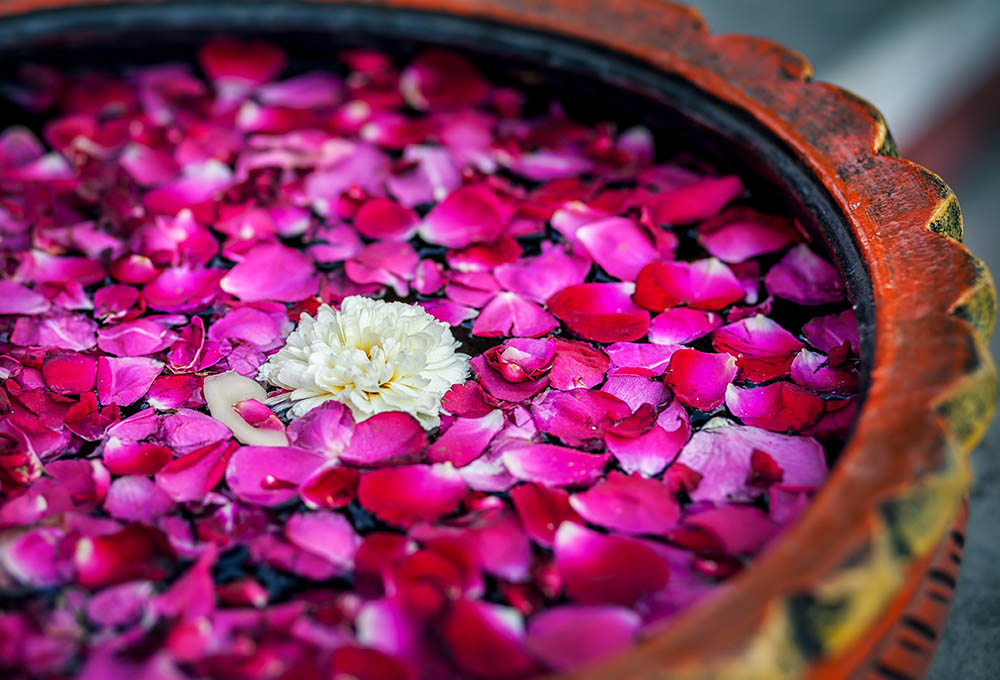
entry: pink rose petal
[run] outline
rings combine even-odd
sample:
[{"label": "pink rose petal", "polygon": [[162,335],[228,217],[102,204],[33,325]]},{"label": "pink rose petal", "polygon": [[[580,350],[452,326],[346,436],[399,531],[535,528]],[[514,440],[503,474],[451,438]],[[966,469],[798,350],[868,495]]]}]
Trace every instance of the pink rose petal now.
[{"label": "pink rose petal", "polygon": [[815,423],[824,410],[824,403],[821,397],[792,383],[779,382],[760,387],[743,389],[729,384],[726,393],[726,404],[730,411],[745,424],[781,432],[791,430],[800,431]]},{"label": "pink rose petal", "polygon": [[572,522],[563,522],[556,534],[554,547],[556,567],[565,584],[567,593],[572,600],[585,604],[613,604],[625,606],[634,605],[639,599],[666,587],[670,577],[670,564],[650,543],[636,539],[599,533]]},{"label": "pink rose petal", "polygon": [[837,302],[845,298],[844,284],[836,268],[823,258],[815,253],[805,243],[794,247],[775,265],[768,271],[764,281],[767,290],[776,297],[788,300],[803,305],[816,305]]},{"label": "pink rose petal", "polygon": [[466,485],[453,467],[447,464],[432,465],[415,465],[387,468],[369,472],[362,477],[359,492],[360,504],[385,522],[405,527],[419,521],[435,520],[457,509],[466,493]]},{"label": "pink rose petal", "polygon": [[440,203],[436,205],[424,219],[419,228],[419,234],[427,242],[445,246],[449,248],[460,248],[476,242],[493,242],[498,238],[511,215],[511,208],[486,183],[459,187]]},{"label": "pink rose petal", "polygon": [[639,306],[652,311],[662,311],[668,308],[683,305],[706,310],[719,310],[744,298],[745,294],[742,285],[730,269],[716,258],[689,262],[652,262],[642,269],[636,281],[634,300]]},{"label": "pink rose petal", "polygon": [[98,360],[96,382],[98,396],[102,404],[116,404],[127,406],[134,403],[144,397],[155,379],[164,367],[164,363],[148,358],[119,358],[102,356]]},{"label": "pink rose petal", "polygon": [[761,214],[746,208],[730,209],[715,218],[698,226],[698,240],[711,255],[727,263],[739,263],[761,255],[778,251],[802,239],[792,220],[782,217]]},{"label": "pink rose petal", "polygon": [[588,486],[601,477],[609,457],[607,454],[590,454],[566,447],[547,444],[535,444],[527,443],[511,445],[503,449],[503,463],[515,477],[524,481],[535,482],[549,486]]},{"label": "pink rose petal", "polygon": [[274,506],[285,502],[297,496],[299,486],[314,472],[330,461],[322,454],[294,447],[270,447],[244,446],[237,449],[232,455],[225,470],[226,482],[235,495],[245,502],[257,505]]},{"label": "pink rose petal", "polygon": [[372,466],[385,464],[413,458],[424,450],[427,444],[427,437],[423,428],[417,420],[407,413],[393,411],[376,414],[356,424],[348,445],[340,455],[341,460],[357,465]]},{"label": "pink rose petal", "polygon": [[0,314],[18,314],[33,315],[40,314],[48,310],[51,306],[49,300],[39,293],[13,281],[7,280],[0,280]]},{"label": "pink rose petal", "polygon": [[634,281],[640,270],[659,255],[650,238],[634,220],[618,217],[613,217],[588,223],[576,232],[576,237],[593,260],[612,276],[624,281]]},{"label": "pink rose petal", "polygon": [[556,389],[565,390],[576,388],[588,388],[596,386],[602,382],[610,365],[610,360],[604,352],[584,342],[555,338],[555,354],[549,374],[549,384]]},{"label": "pink rose petal", "polygon": [[723,321],[717,313],[681,307],[666,310],[653,318],[649,328],[648,337],[650,342],[660,344],[685,344],[703,337],[717,328]]},{"label": "pink rose petal", "polygon": [[503,411],[494,410],[484,416],[477,418],[458,418],[427,450],[427,459],[436,463],[448,462],[459,468],[469,464],[483,453],[496,434],[502,429],[504,422]]},{"label": "pink rose petal", "polygon": [[556,532],[564,521],[570,521],[582,524],[583,520],[572,507],[569,494],[564,490],[534,483],[522,483],[510,490],[510,496],[522,525],[525,531],[531,539],[542,546],[551,548],[555,539]]},{"label": "pink rose petal", "polygon": [[639,632],[641,621],[637,613],[622,607],[604,606],[559,605],[541,612],[532,619],[529,625],[526,642],[528,649],[557,671],[575,670],[626,650],[633,644]]},{"label": "pink rose petal", "polygon": [[672,491],[659,480],[647,479],[637,475],[626,475],[613,471],[606,478],[584,492],[575,494],[570,499],[571,506],[587,521],[614,531],[629,534],[663,534],[673,527],[680,515],[680,507]]},{"label": "pink rose petal", "polygon": [[618,421],[631,415],[632,411],[628,404],[607,392],[584,389],[573,389],[566,391],[549,390],[534,401],[531,410],[536,423],[541,431],[559,438],[566,445],[579,448],[590,449],[602,448],[604,430],[614,421]]},{"label": "pink rose petal", "polygon": [[736,357],[741,379],[757,382],[763,382],[787,375],[794,357],[804,346],[793,335],[769,318],[759,314],[727,325],[715,331],[713,335],[713,346],[716,350],[728,353]]},{"label": "pink rose petal", "polygon": [[672,389],[680,401],[692,407],[707,411],[711,411],[721,406],[726,400],[727,388],[736,376],[737,370],[736,359],[728,354],[718,354],[701,352],[693,349],[682,348],[672,354],[664,380]]},{"label": "pink rose petal", "polygon": [[315,294],[319,284],[319,279],[310,260],[299,252],[278,244],[262,244],[247,253],[244,259],[226,273],[219,283],[221,289],[245,301],[272,300],[294,302],[307,298]]},{"label": "pink rose petal", "polygon": [[400,75],[399,84],[400,90],[409,105],[421,111],[430,110],[434,111],[456,109],[476,104],[486,97],[488,84],[474,66],[463,57],[454,53],[436,49],[425,51],[410,63]]},{"label": "pink rose petal", "polygon": [[473,335],[492,337],[505,336],[538,337],[554,329],[558,324],[553,316],[534,303],[523,298],[515,293],[505,291],[497,294],[483,309],[475,321],[473,328]]},{"label": "pink rose petal", "polygon": [[743,183],[738,177],[730,175],[717,178],[707,178],[692,182],[655,196],[648,204],[654,221],[660,224],[680,225],[706,219],[715,215],[728,203],[741,195],[744,191]]},{"label": "pink rose petal", "polygon": [[633,304],[631,297],[633,286],[626,283],[616,284],[587,283],[569,286],[549,298],[547,305],[554,315],[565,323],[568,328],[585,339],[601,342],[624,342],[637,340],[645,335],[649,326],[649,313]]}]

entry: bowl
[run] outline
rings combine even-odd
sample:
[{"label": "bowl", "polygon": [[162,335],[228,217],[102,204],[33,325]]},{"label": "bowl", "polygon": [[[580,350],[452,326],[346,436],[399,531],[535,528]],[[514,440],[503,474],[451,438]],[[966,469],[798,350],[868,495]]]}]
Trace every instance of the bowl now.
[{"label": "bowl", "polygon": [[899,157],[885,121],[872,105],[832,85],[814,81],[804,58],[772,42],[740,36],[712,36],[694,11],[655,0],[586,3],[563,0],[383,0],[376,2],[116,2],[104,0],[22,0],[0,4],[0,62],[8,64],[42,55],[51,63],[104,65],[161,60],[218,33],[262,36],[282,45],[296,62],[321,63],[330,46],[371,45],[406,55],[428,45],[443,45],[470,55],[490,76],[561,97],[575,116],[636,122],[677,134],[711,160],[751,177],[755,192],[792,213],[825,244],[845,278],[858,320],[863,364],[863,401],[852,433],[830,477],[805,514],[776,545],[725,588],[628,652],[571,677],[580,679],[920,677],[926,670],[955,585],[962,547],[970,473],[968,456],[992,414],[997,376],[986,347],[997,305],[989,271],[962,246],[962,218],[955,196],[935,174]]}]

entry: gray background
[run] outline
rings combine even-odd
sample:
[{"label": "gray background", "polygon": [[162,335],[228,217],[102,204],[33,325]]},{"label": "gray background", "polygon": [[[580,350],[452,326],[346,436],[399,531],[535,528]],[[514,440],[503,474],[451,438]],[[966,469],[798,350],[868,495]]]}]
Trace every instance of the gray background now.
[{"label": "gray background", "polygon": [[[901,1],[897,0],[841,0],[790,2],[786,0],[689,0],[705,17],[713,33],[743,33],[771,38],[804,54],[814,65],[817,79],[833,82],[864,96],[883,111],[905,157],[925,164],[943,176],[956,192],[965,215],[966,243],[996,274],[1000,273],[1000,126],[999,86],[1000,62],[1000,0]],[[995,680],[1000,677],[1000,492],[1000,422],[996,420],[973,457],[974,482],[965,555],[955,599],[929,676],[930,680]],[[929,149],[926,141],[963,132],[954,127],[968,125],[965,142],[945,143],[946,153]],[[951,118],[946,113],[957,106],[963,114]],[[1000,345],[995,337],[992,348],[995,357]]]}]

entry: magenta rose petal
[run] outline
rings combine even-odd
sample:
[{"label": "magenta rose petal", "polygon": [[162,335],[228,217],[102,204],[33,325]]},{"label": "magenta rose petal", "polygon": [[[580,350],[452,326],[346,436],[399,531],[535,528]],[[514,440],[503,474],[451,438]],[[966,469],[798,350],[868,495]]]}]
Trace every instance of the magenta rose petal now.
[{"label": "magenta rose petal", "polygon": [[51,305],[48,299],[38,292],[10,280],[0,280],[0,314],[13,314],[36,315],[46,312]]},{"label": "magenta rose petal", "polygon": [[636,280],[634,295],[635,304],[654,312],[661,312],[671,307],[683,305],[698,309],[717,311],[746,297],[743,286],[729,267],[714,257],[690,262],[659,261],[648,264],[640,271]]},{"label": "magenta rose petal", "polygon": [[773,431],[800,431],[815,423],[824,410],[824,402],[821,397],[795,384],[784,382],[777,382],[765,386],[745,389],[730,384],[727,388],[725,398],[726,404],[730,411],[745,424]]},{"label": "magenta rose petal", "polygon": [[57,586],[69,580],[71,570],[59,554],[60,544],[65,536],[65,531],[56,527],[38,527],[7,540],[0,552],[0,561],[5,573],[21,585],[34,588],[47,588]]},{"label": "magenta rose petal", "polygon": [[416,213],[410,208],[403,206],[388,198],[380,197],[375,197],[365,202],[354,216],[353,225],[363,235],[372,239],[384,239],[406,241],[415,234],[420,220]]},{"label": "magenta rose petal", "polygon": [[170,331],[162,325],[148,318],[141,318],[102,328],[97,331],[97,346],[103,351],[109,354],[120,357],[132,357],[148,355],[158,353],[167,348],[177,339],[177,335]]},{"label": "magenta rose petal", "polygon": [[684,519],[684,525],[696,527],[712,534],[726,555],[733,556],[751,556],[757,554],[775,534],[778,527],[766,513],[755,506],[727,504],[720,507],[712,508],[690,515]]},{"label": "magenta rose petal", "polygon": [[618,217],[613,217],[589,223],[576,232],[576,237],[594,261],[612,276],[624,281],[634,281],[640,270],[659,255],[650,238],[634,220]]},{"label": "magenta rose petal", "polygon": [[156,473],[172,460],[174,455],[170,448],[150,442],[124,441],[115,437],[110,437],[105,443],[102,450],[102,458],[108,470],[114,475],[148,475]]},{"label": "magenta rose petal", "polygon": [[601,342],[625,342],[637,340],[646,334],[650,321],[648,312],[636,306],[631,298],[634,287],[631,283],[614,284],[585,283],[570,286],[553,295],[547,302],[547,306],[554,315],[565,323],[568,328],[585,339]]},{"label": "magenta rose petal", "polygon": [[508,381],[514,383],[537,379],[549,371],[556,353],[556,342],[553,338],[537,339],[520,337],[522,338],[512,338],[499,347],[497,351],[484,354],[488,363]]},{"label": "magenta rose petal", "polygon": [[199,50],[198,59],[199,63],[216,88],[219,100],[224,111],[247,95],[257,86],[274,79],[284,68],[287,60],[283,51],[278,48],[263,42],[246,42],[222,37],[206,44]]},{"label": "magenta rose petal", "polygon": [[343,467],[325,467],[316,472],[303,483],[300,489],[300,496],[307,507],[336,509],[344,507],[356,499],[361,475],[358,469]]},{"label": "magenta rose petal", "polygon": [[121,406],[127,406],[141,399],[147,392],[155,379],[164,367],[164,363],[148,358],[120,358],[103,356],[98,359],[96,382],[98,396],[102,404],[117,404]]},{"label": "magenta rose petal", "polygon": [[231,430],[223,423],[201,412],[190,409],[179,409],[174,413],[164,417],[161,424],[163,440],[166,444],[179,454],[186,454],[210,444],[214,444],[229,439],[232,435]]},{"label": "magenta rose petal", "polygon": [[458,508],[467,491],[465,483],[454,468],[447,464],[431,465],[411,465],[374,470],[363,475],[359,490],[359,500],[362,506],[386,522],[405,527],[420,521],[432,521],[452,512]]},{"label": "magenta rose petal", "polygon": [[715,410],[725,403],[727,395],[727,388],[736,376],[737,370],[736,359],[728,354],[707,353],[688,348],[681,348],[672,354],[664,379],[680,401],[689,406],[707,411]]},{"label": "magenta rose petal", "polygon": [[575,389],[566,391],[549,390],[532,403],[531,411],[536,423],[541,431],[559,438],[565,445],[582,448],[600,448],[602,443],[603,425],[612,421],[620,420],[631,415],[632,411],[628,404],[607,392],[584,389]]},{"label": "magenta rose petal", "polygon": [[558,324],[554,317],[536,304],[512,292],[505,291],[499,293],[485,306],[476,319],[473,326],[473,335],[495,337],[505,336],[538,337],[556,328]]},{"label": "magenta rose petal", "polygon": [[471,380],[465,383],[454,385],[444,396],[442,400],[442,408],[446,413],[465,418],[481,418],[490,414],[493,410],[496,403],[487,396],[478,382]]},{"label": "magenta rose petal", "polygon": [[688,183],[654,197],[648,204],[653,219],[659,224],[679,225],[707,219],[714,216],[728,203],[741,195],[744,191],[743,183],[738,177],[731,175],[715,178],[707,178]]},{"label": "magenta rose petal", "polygon": [[658,344],[685,344],[703,337],[717,328],[722,324],[722,319],[717,313],[682,307],[676,307],[665,311],[653,317],[648,333],[648,338],[650,342]]},{"label": "magenta rose petal", "polygon": [[826,479],[827,467],[822,446],[812,437],[784,435],[757,428],[730,424],[724,424],[696,432],[677,457],[678,462],[699,473],[702,477],[698,486],[689,493],[693,500],[719,502],[727,500],[750,500],[756,493],[747,486],[752,474],[751,459],[755,450],[767,453],[783,470],[782,484],[802,488],[816,488]]},{"label": "magenta rose petal", "polygon": [[269,300],[295,302],[309,297],[315,294],[319,284],[319,277],[314,270],[311,261],[299,252],[279,244],[263,244],[249,251],[244,259],[226,273],[219,283],[221,289],[247,302]]},{"label": "magenta rose petal", "polygon": [[426,433],[418,421],[409,414],[401,412],[385,412],[376,414],[356,424],[348,445],[340,454],[341,460],[355,465],[374,466],[414,458],[427,447]]},{"label": "magenta rose petal", "polygon": [[[342,404],[332,400],[324,403],[318,407],[312,409],[303,416],[292,420],[287,429],[287,434],[291,446],[318,452],[331,459],[338,459],[348,446],[355,431],[354,419],[349,409]],[[407,424],[407,432],[413,433],[412,427]],[[377,423],[367,426],[371,429]]]},{"label": "magenta rose petal", "polygon": [[162,579],[173,570],[175,555],[163,533],[156,529],[138,524],[131,524],[113,533],[98,536],[81,538],[77,543],[73,555],[76,582],[81,586],[92,590],[140,579]]},{"label": "magenta rose petal", "polygon": [[149,191],[143,198],[143,203],[150,214],[174,216],[186,209],[196,210],[200,204],[208,202],[232,185],[234,177],[231,168],[216,160],[211,159],[199,164],[192,164],[185,167],[182,176]]},{"label": "magenta rose petal", "polygon": [[459,187],[440,203],[436,205],[424,219],[419,228],[419,234],[425,241],[450,248],[461,248],[474,243],[487,243],[495,241],[501,234],[512,213],[511,207],[505,202],[486,184],[476,184]]},{"label": "magenta rose petal", "polygon": [[610,365],[610,360],[604,352],[584,342],[555,338],[556,349],[549,375],[549,382],[553,388],[563,390],[594,387],[603,381]]},{"label": "magenta rose petal", "polygon": [[170,498],[179,503],[201,501],[223,478],[230,458],[238,447],[235,442],[230,441],[208,445],[181,456],[169,462],[156,473],[155,482]]},{"label": "magenta rose petal", "polygon": [[78,394],[91,391],[95,384],[97,368],[97,361],[93,357],[83,354],[49,354],[42,366],[42,376],[47,386],[56,393],[63,394]]},{"label": "magenta rose petal", "polygon": [[844,285],[835,267],[814,252],[805,243],[794,247],[775,265],[769,270],[764,280],[768,292],[777,297],[802,305],[818,305],[836,302],[844,299],[845,293]]},{"label": "magenta rose petal", "polygon": [[99,626],[106,627],[123,626],[137,622],[142,615],[149,601],[154,594],[153,583],[146,581],[134,581],[107,588],[95,594],[88,600],[86,610],[88,618]]},{"label": "magenta rose petal", "polygon": [[219,293],[219,283],[226,273],[221,270],[193,268],[186,266],[167,268],[143,288],[143,298],[152,309],[168,312],[193,312],[207,307]]},{"label": "magenta rose petal", "polygon": [[727,263],[739,263],[758,256],[779,251],[790,245],[801,241],[802,237],[792,220],[782,217],[761,214],[746,208],[728,210],[717,217],[701,224],[698,228],[698,240],[710,254]]},{"label": "magenta rose petal", "polygon": [[208,337],[212,342],[221,343],[225,341],[234,342],[244,342],[254,345],[263,351],[267,351],[279,347],[282,342],[281,328],[272,316],[260,310],[249,307],[239,307],[229,311],[214,322],[208,330]]},{"label": "magenta rose petal", "polygon": [[655,425],[647,432],[636,437],[622,437],[609,432],[604,438],[609,450],[624,470],[629,473],[638,473],[648,477],[658,474],[672,461],[688,440],[691,428],[687,413],[678,403],[675,409],[668,408],[661,413]]},{"label": "magenta rose petal", "polygon": [[510,496],[522,526],[529,537],[538,544],[547,547],[552,547],[556,532],[564,521],[583,522],[572,506],[569,494],[564,490],[534,483],[522,483],[511,489]]},{"label": "magenta rose petal", "polygon": [[480,678],[497,679],[526,676],[536,670],[536,665],[525,649],[523,635],[523,622],[519,613],[512,608],[479,601],[459,600],[454,602],[441,624],[442,641],[448,646],[451,657],[459,668]]},{"label": "magenta rose petal", "polygon": [[639,632],[641,621],[637,613],[626,608],[613,606],[560,605],[544,611],[533,617],[529,624],[526,640],[528,649],[556,671],[574,670],[626,650],[635,640]]},{"label": "magenta rose petal", "polygon": [[453,326],[457,326],[468,320],[475,318],[479,313],[476,309],[445,299],[432,299],[417,302],[426,311],[438,320]]},{"label": "magenta rose petal", "polygon": [[360,538],[346,517],[331,511],[314,511],[305,513],[297,513],[289,517],[285,525],[285,535],[294,544],[304,550],[317,554],[346,571],[353,566],[354,556],[360,544]]},{"label": "magenta rose petal", "polygon": [[676,351],[684,347],[680,345],[663,345],[644,343],[621,342],[612,344],[606,348],[607,354],[611,361],[610,375],[618,375],[622,374],[651,377],[661,375],[666,372],[671,358]]},{"label": "magenta rose petal", "polygon": [[257,505],[274,506],[295,498],[299,487],[311,474],[330,462],[327,457],[319,453],[292,447],[270,447],[244,446],[237,449],[230,458],[225,470],[225,479],[233,493],[244,502]]},{"label": "magenta rose petal", "polygon": [[83,352],[96,346],[96,336],[97,324],[82,315],[63,312],[54,312],[43,316],[18,316],[10,333],[9,340],[13,345],[55,348]]},{"label": "magenta rose petal", "polygon": [[791,365],[790,374],[792,381],[805,388],[815,392],[848,395],[856,393],[858,386],[858,375],[856,370],[849,366],[830,367],[830,358],[823,354],[812,352],[807,349],[802,349],[795,357]]},{"label": "magenta rose petal", "polygon": [[497,409],[480,418],[458,418],[448,428],[427,450],[427,457],[431,462],[438,463],[448,462],[458,468],[467,465],[482,454],[494,437],[502,428],[504,424],[503,412]]},{"label": "magenta rose petal", "polygon": [[612,471],[606,478],[583,492],[575,494],[570,498],[570,505],[582,517],[590,523],[626,534],[662,534],[673,527],[680,515],[680,507],[672,491],[660,481]]},{"label": "magenta rose petal", "polygon": [[504,378],[502,374],[491,366],[485,355],[480,355],[472,358],[470,366],[474,375],[488,395],[496,399],[518,403],[525,401],[542,391],[548,384],[548,376],[544,374],[534,380],[511,382]]},{"label": "magenta rose petal", "polygon": [[847,342],[856,356],[859,351],[859,345],[857,321],[855,314],[850,308],[837,314],[817,317],[806,323],[803,327],[803,335],[809,344],[821,351],[829,354]]},{"label": "magenta rose petal", "polygon": [[255,94],[258,100],[267,105],[303,109],[325,109],[335,107],[344,97],[344,85],[341,80],[331,73],[317,71],[302,74],[277,82],[268,83],[258,87]]},{"label": "magenta rose petal", "polygon": [[433,49],[422,53],[403,70],[399,78],[400,91],[408,104],[418,110],[425,111],[437,111],[457,109],[477,104],[485,98],[489,85],[475,67],[465,58],[457,54],[443,50]]},{"label": "magenta rose petal", "polygon": [[554,548],[556,568],[561,576],[570,599],[583,604],[609,604],[627,606],[633,605],[641,598],[664,588],[670,580],[670,564],[650,543],[633,538],[599,533],[572,522],[564,522],[556,533]]},{"label": "magenta rose petal", "polygon": [[592,266],[590,262],[584,258],[566,250],[565,247],[553,246],[546,248],[543,243],[543,252],[538,256],[520,259],[515,262],[498,266],[493,272],[496,279],[503,288],[539,303],[545,303],[552,295],[569,286],[583,283]]},{"label": "magenta rose petal", "polygon": [[736,357],[741,379],[756,382],[763,382],[787,375],[793,359],[804,346],[792,334],[768,317],[759,314],[729,324],[715,331],[713,335],[713,347],[718,351],[728,353]]},{"label": "magenta rose petal", "polygon": [[548,444],[527,444],[511,444],[503,449],[503,461],[508,470],[518,479],[556,487],[569,486],[588,486],[601,477],[609,457],[607,454],[590,454],[570,448]]},{"label": "magenta rose petal", "polygon": [[626,402],[634,412],[644,404],[650,404],[657,408],[671,402],[672,396],[669,390],[662,382],[640,375],[616,374],[609,377],[600,389]]},{"label": "magenta rose petal", "polygon": [[152,479],[145,476],[125,476],[116,478],[111,484],[103,505],[106,512],[113,518],[125,521],[143,522],[149,524],[168,513],[173,508],[173,500],[155,484]]}]

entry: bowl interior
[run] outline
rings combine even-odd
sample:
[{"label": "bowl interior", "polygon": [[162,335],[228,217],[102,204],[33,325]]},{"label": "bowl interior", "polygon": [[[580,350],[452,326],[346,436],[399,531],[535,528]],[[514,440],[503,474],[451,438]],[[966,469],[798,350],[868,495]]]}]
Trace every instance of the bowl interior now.
[{"label": "bowl interior", "polygon": [[[511,85],[528,93],[528,106],[540,110],[554,100],[560,101],[571,117],[582,122],[613,121],[621,127],[640,123],[654,132],[658,156],[665,158],[687,151],[725,171],[737,172],[751,189],[756,209],[794,215],[828,250],[841,271],[858,319],[862,365],[860,396],[863,400],[874,349],[874,311],[870,277],[856,242],[840,210],[819,181],[787,147],[748,114],[723,103],[694,84],[626,56],[580,41],[509,25],[438,13],[326,3],[245,3],[227,0],[212,2],[189,1],[145,4],[107,4],[34,13],[0,20],[0,73],[15,74],[18,63],[33,61],[68,69],[103,68],[117,70],[137,65],[169,61],[192,61],[201,42],[220,34],[262,38],[281,46],[290,57],[290,72],[329,68],[336,52],[346,48],[373,47],[405,59],[429,46],[445,46],[471,56],[492,81]],[[0,123],[40,128],[43,121],[0,97]],[[834,457],[839,445],[828,451]]]}]

